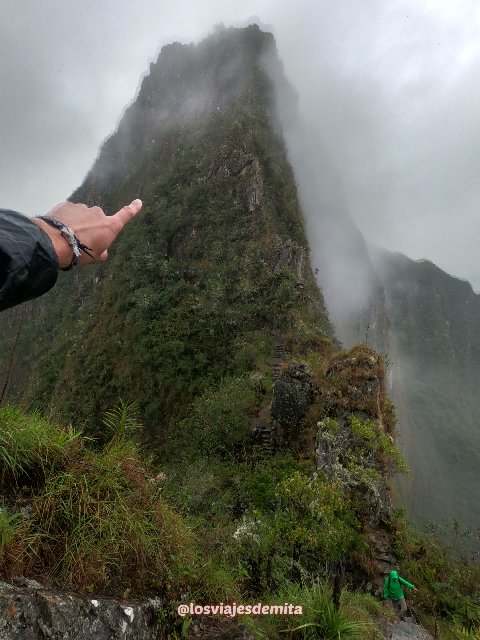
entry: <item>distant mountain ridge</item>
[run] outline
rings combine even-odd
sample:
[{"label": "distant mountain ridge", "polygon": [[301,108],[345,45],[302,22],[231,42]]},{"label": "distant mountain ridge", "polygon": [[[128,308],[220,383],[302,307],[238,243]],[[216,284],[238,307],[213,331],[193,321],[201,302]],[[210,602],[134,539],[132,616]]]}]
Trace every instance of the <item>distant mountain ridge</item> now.
[{"label": "distant mountain ridge", "polygon": [[386,355],[390,364],[390,391],[397,407],[399,437],[411,470],[410,475],[399,481],[399,504],[406,505],[409,516],[418,525],[456,518],[475,531],[480,527],[480,500],[478,495],[480,456],[480,403],[477,390],[480,385],[480,334],[479,297],[468,282],[451,276],[427,260],[414,261],[404,256],[369,246],[353,221],[342,193],[341,169],[333,166],[318,134],[307,127],[293,110],[281,107],[285,136],[299,191],[313,263],[337,335],[346,347],[365,342]]},{"label": "distant mountain ridge", "polygon": [[468,282],[451,276],[429,261],[413,261],[403,255],[372,249],[371,254],[376,268],[382,280],[391,324],[389,356],[392,362],[392,390],[400,426],[400,441],[411,467],[411,474],[400,483],[400,491],[410,517],[420,524],[430,520],[440,521],[455,517],[476,531],[480,524],[479,466],[480,460],[480,400],[478,394],[480,383],[480,297]]}]

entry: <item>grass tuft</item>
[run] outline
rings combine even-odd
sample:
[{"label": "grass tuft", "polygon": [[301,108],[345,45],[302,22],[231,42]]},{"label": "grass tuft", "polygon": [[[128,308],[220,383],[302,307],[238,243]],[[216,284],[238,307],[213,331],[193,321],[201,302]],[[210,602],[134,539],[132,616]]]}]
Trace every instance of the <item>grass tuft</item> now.
[{"label": "grass tuft", "polygon": [[30,414],[27,419],[20,410],[10,405],[0,408],[0,480],[3,487],[13,485],[17,487],[22,483],[34,484],[42,482],[47,474],[63,467],[69,459],[83,448],[83,442],[79,433],[71,427],[64,429],[57,427],[41,417],[37,414]]},{"label": "grass tuft", "polygon": [[257,638],[300,638],[304,640],[355,640],[361,638],[369,639],[375,637],[375,626],[371,621],[371,617],[366,611],[364,620],[351,616],[351,607],[345,606],[343,594],[338,610],[333,604],[331,589],[326,582],[316,581],[311,585],[291,583],[287,584],[269,599],[272,604],[285,603],[302,606],[303,613],[300,617],[268,616],[257,618],[245,618],[245,622]]},{"label": "grass tuft", "polygon": [[[0,574],[7,578],[19,573],[83,591],[120,595],[133,592],[137,595],[165,593],[173,598],[195,581],[197,562],[194,551],[194,538],[179,516],[173,512],[162,497],[161,483],[142,459],[144,454],[135,443],[125,437],[125,429],[113,431],[112,438],[100,452],[86,449],[81,435],[72,429],[67,430],[16,410],[6,408],[0,410],[3,440],[2,477],[9,475],[18,481],[6,494],[11,513],[0,516],[1,535]],[[17,491],[20,478],[27,482]],[[127,424],[124,406],[117,411],[124,416]]]}]

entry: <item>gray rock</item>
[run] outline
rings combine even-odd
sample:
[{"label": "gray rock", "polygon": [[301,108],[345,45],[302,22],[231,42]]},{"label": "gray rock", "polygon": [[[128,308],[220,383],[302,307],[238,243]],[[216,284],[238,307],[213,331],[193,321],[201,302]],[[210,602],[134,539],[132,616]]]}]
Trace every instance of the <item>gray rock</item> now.
[{"label": "gray rock", "polygon": [[143,602],[120,601],[116,599],[87,597],[76,594],[56,591],[45,588],[35,581],[24,579],[24,586],[17,586],[0,582],[0,639],[6,640],[156,640],[159,631],[158,622],[162,604],[160,600],[154,599]]},{"label": "gray rock", "polygon": [[289,238],[281,247],[277,262],[275,266],[275,272],[279,272],[282,268],[286,267],[292,270],[299,282],[303,281],[305,266],[307,255],[306,249]]},{"label": "gray rock", "polygon": [[290,365],[280,376],[275,383],[271,407],[271,414],[281,425],[291,429],[299,426],[314,398],[314,393],[311,378],[302,365]]},{"label": "gray rock", "polygon": [[387,623],[386,626],[385,633],[386,637],[392,640],[433,640],[433,636],[421,626],[409,621],[401,621],[393,623]]},{"label": "gray rock", "polygon": [[17,576],[13,581],[16,586],[24,586],[33,589],[42,589],[45,587],[44,586],[35,580],[27,578],[23,576]]}]

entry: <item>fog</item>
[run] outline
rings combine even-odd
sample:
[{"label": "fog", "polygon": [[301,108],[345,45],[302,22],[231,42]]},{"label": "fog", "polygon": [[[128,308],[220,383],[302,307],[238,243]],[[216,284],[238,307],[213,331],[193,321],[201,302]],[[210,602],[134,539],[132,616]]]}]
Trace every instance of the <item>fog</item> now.
[{"label": "fog", "polygon": [[332,180],[323,180],[325,198],[354,219],[367,240],[418,259],[427,257],[452,274],[468,279],[480,289],[477,243],[480,237],[479,195],[480,129],[480,44],[478,40],[480,10],[474,1],[410,0],[318,1],[234,0],[182,1],[141,0],[133,4],[124,0],[44,0],[39,4],[27,0],[3,0],[0,6],[0,79],[3,89],[0,104],[0,204],[30,214],[44,212],[66,197],[81,183],[104,138],[115,128],[124,110],[137,91],[140,79],[163,44],[176,40],[184,42],[197,41],[208,34],[214,24],[245,24],[252,15],[274,31],[287,76],[297,91],[302,122],[317,146],[310,156],[316,160],[311,169],[312,180],[327,168]]}]

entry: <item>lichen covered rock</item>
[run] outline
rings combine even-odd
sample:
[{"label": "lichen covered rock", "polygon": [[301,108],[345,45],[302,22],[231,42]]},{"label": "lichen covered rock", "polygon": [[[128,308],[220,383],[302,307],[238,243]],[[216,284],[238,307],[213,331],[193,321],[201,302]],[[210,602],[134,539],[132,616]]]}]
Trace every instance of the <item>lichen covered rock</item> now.
[{"label": "lichen covered rock", "polygon": [[316,466],[330,481],[340,483],[346,492],[355,493],[363,516],[373,523],[383,519],[388,519],[391,512],[391,501],[386,479],[385,466],[382,457],[383,443],[378,424],[360,414],[351,414],[339,420],[326,419],[318,424],[319,428],[316,443]]},{"label": "lichen covered rock", "polygon": [[158,599],[152,599],[142,602],[124,602],[113,599],[88,597],[47,589],[35,581],[22,579],[18,581],[21,586],[0,582],[0,637],[4,640],[152,640],[158,639],[160,614],[162,610],[162,602]]},{"label": "lichen covered rock", "polygon": [[359,583],[370,584],[370,591],[377,593],[383,581],[383,571],[395,567],[396,559],[393,553],[392,504],[388,480],[393,470],[405,471],[405,465],[396,448],[392,434],[394,419],[390,403],[385,393],[385,368],[382,357],[366,345],[360,345],[347,352],[339,353],[327,367],[319,384],[317,404],[314,409],[318,417],[315,447],[315,461],[318,472],[329,481],[342,488],[362,525],[362,536],[365,548],[361,555],[350,568]]},{"label": "lichen covered rock", "polygon": [[271,414],[281,425],[289,430],[294,430],[298,428],[313,401],[314,395],[313,383],[310,375],[302,364],[290,364],[282,373],[276,382],[274,388],[271,409]]},{"label": "lichen covered rock", "polygon": [[304,247],[301,246],[297,243],[290,239],[282,244],[275,267],[276,272],[280,271],[282,268],[287,267],[292,270],[299,282],[303,281],[306,261],[307,257],[307,253]]}]

